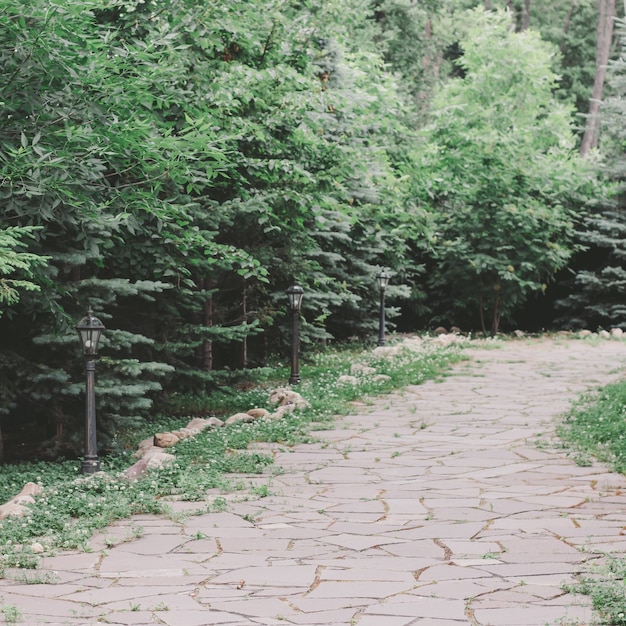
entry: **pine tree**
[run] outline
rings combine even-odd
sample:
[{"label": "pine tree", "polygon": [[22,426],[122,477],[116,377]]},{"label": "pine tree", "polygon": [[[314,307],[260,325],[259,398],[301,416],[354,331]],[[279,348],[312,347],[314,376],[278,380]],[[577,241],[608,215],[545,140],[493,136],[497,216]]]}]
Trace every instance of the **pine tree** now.
[{"label": "pine tree", "polygon": [[[0,367],[1,406],[16,420],[33,420],[44,426],[60,445],[81,433],[82,362],[73,326],[90,305],[108,327],[102,346],[103,354],[97,377],[100,426],[109,433],[108,443],[119,424],[145,416],[165,376],[174,368],[163,355],[162,336],[155,332],[154,305],[170,294],[168,302],[181,301],[181,284],[188,280],[193,263],[219,253],[228,266],[229,249],[217,246],[207,255],[215,234],[193,227],[188,187],[198,176],[198,166],[207,179],[223,156],[211,137],[192,128],[174,130],[168,117],[176,100],[183,101],[180,66],[174,62],[167,24],[157,21],[152,32],[130,4],[118,3],[109,15],[95,2],[82,5],[4,0],[0,8],[7,21],[0,35],[2,74],[7,77],[1,91],[4,110],[0,156],[1,229],[16,227],[33,232],[27,251],[31,258],[46,257],[49,261],[36,272],[41,292],[23,292],[20,302],[11,304],[0,322],[3,339]],[[149,32],[150,47],[140,40]]]}]

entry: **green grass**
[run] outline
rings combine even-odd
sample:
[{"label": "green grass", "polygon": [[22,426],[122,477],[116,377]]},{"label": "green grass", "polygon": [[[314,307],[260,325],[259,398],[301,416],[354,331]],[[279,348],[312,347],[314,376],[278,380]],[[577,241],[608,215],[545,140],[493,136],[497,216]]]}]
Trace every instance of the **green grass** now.
[{"label": "green grass", "polygon": [[559,429],[559,435],[577,455],[585,458],[588,454],[607,464],[616,472],[626,473],[626,382],[619,382],[607,386],[597,391],[584,395],[574,406]]},{"label": "green grass", "polygon": [[[228,415],[255,407],[266,408],[271,389],[284,385],[289,373],[284,369],[260,370],[258,378],[243,385],[230,387],[206,397],[176,397],[172,403],[172,413],[142,425],[139,431],[122,433],[129,450],[123,453],[101,458],[103,473],[87,477],[79,475],[80,462],[33,463],[3,466],[0,476],[0,502],[6,502],[18,493],[26,482],[32,481],[45,487],[28,515],[0,520],[0,575],[5,575],[8,568],[36,568],[42,557],[30,548],[34,542],[42,543],[46,554],[65,549],[89,549],[89,539],[97,531],[117,520],[141,513],[168,514],[167,495],[190,501],[206,502],[205,510],[215,510],[217,500],[208,503],[207,492],[216,488],[226,492],[246,487],[245,482],[232,474],[264,474],[273,462],[272,456],[248,448],[252,442],[274,442],[286,447],[314,439],[315,429],[331,427],[336,416],[350,413],[350,401],[384,394],[411,384],[417,384],[443,375],[451,363],[463,357],[456,347],[443,348],[425,344],[419,352],[404,351],[398,356],[384,359],[375,357],[372,351],[361,346],[338,350],[326,350],[311,357],[301,367],[302,382],[297,389],[312,406],[308,409],[300,409],[277,420],[262,420],[205,431],[194,438],[182,440],[170,451],[175,454],[175,462],[160,469],[150,471],[138,480],[128,481],[119,475],[135,461],[131,456],[139,441],[156,432],[180,428],[196,415]],[[376,381],[362,376],[356,386],[337,384],[338,376],[349,373],[350,365],[355,362],[366,363],[391,378],[387,381]],[[261,497],[269,493],[256,485],[249,493]]]},{"label": "green grass", "polygon": [[[572,457],[581,465],[590,465],[593,457],[606,464],[613,470],[622,474],[626,473],[626,381],[608,385],[600,390],[585,395],[574,406],[558,430],[560,437],[571,450]],[[587,572],[580,575],[578,583],[567,588],[569,592],[585,594],[590,597],[599,619],[598,623],[608,626],[626,626],[626,560],[607,556],[600,565],[593,566]]]}]

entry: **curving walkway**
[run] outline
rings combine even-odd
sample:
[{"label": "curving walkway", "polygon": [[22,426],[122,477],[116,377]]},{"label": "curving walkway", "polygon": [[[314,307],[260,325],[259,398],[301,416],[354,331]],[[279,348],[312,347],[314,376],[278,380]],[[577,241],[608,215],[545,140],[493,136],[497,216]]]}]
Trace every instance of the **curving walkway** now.
[{"label": "curving walkway", "polygon": [[[115,525],[92,541],[92,553],[64,553],[45,560],[38,579],[53,581],[42,585],[0,580],[0,603],[20,607],[25,625],[132,625],[205,626],[209,625],[406,626],[590,624],[589,599],[565,594],[560,587],[589,561],[606,552],[626,553],[626,478],[607,472],[603,466],[579,467],[552,441],[553,421],[582,392],[625,375],[626,341],[544,340],[507,341],[496,348],[479,347],[468,350],[469,361],[460,364],[440,383],[431,382],[381,399],[338,422],[336,430],[317,432],[321,442],[285,450],[275,447],[276,463],[285,470],[270,480],[268,497],[251,496],[246,502],[235,493],[226,511],[183,516],[200,504],[174,503],[179,519],[144,516]],[[139,526],[143,536],[130,540]]]}]

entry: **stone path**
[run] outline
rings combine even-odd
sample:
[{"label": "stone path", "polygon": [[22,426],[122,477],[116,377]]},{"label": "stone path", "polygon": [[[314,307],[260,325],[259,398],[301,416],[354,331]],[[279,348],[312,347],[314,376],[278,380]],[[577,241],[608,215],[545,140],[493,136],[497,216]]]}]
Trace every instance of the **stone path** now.
[{"label": "stone path", "polygon": [[[91,553],[64,553],[46,560],[34,583],[0,580],[0,603],[20,608],[27,626],[94,624],[192,626],[220,625],[397,626],[421,625],[528,626],[591,624],[588,598],[563,593],[562,586],[591,559],[607,552],[626,554],[626,479],[600,466],[579,467],[553,443],[553,420],[582,392],[624,375],[626,342],[614,340],[594,344],[576,340],[526,340],[502,343],[498,349],[475,348],[468,351],[469,361],[458,365],[446,380],[411,388],[359,409],[359,414],[338,421],[336,430],[317,432],[321,442],[276,452],[276,462],[285,472],[270,478],[269,496],[231,502],[225,511],[168,519],[144,515],[115,525],[93,540]],[[199,504],[176,503],[179,512],[198,508]]]}]

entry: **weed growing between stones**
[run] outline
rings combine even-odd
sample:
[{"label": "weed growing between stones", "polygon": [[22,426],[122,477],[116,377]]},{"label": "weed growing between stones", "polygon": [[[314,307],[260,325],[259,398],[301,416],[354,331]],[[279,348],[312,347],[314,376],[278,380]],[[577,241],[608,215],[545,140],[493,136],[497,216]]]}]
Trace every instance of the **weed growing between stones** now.
[{"label": "weed growing between stones", "polygon": [[46,571],[36,572],[24,571],[20,570],[11,578],[18,583],[28,585],[51,584],[56,584],[60,583],[60,577],[56,572]]},{"label": "weed growing between stones", "polygon": [[[120,475],[133,462],[129,451],[101,458],[103,472],[85,478],[79,474],[79,462],[33,463],[4,467],[0,479],[0,501],[5,502],[15,495],[26,482],[35,482],[45,487],[27,516],[9,517],[0,521],[0,572],[10,568],[36,568],[42,555],[65,549],[89,550],[89,540],[96,531],[135,514],[167,514],[167,497],[193,501],[207,501],[207,510],[220,510],[226,506],[226,499],[206,496],[211,489],[222,493],[248,487],[244,481],[234,481],[228,477],[233,474],[266,474],[274,459],[270,453],[247,448],[254,442],[268,442],[287,447],[314,439],[315,429],[331,428],[334,419],[351,411],[350,401],[388,393],[395,389],[439,377],[452,362],[461,358],[459,350],[454,347],[443,347],[424,342],[420,349],[402,350],[392,357],[381,358],[370,350],[358,349],[328,350],[315,355],[301,367],[302,381],[298,388],[311,407],[286,414],[279,420],[263,419],[205,431],[192,438],[182,440],[169,450],[175,455],[175,462],[150,471],[137,480],[130,481]],[[276,379],[271,381],[266,370],[261,371],[257,386],[234,387],[203,398],[177,399],[177,408],[187,407],[204,416],[212,414],[227,415],[255,407],[266,408],[270,388],[280,386]],[[148,434],[180,427],[196,414],[189,412],[182,416],[177,409],[177,417],[163,416],[142,426],[141,431],[122,433],[131,450]],[[384,377],[356,376],[356,384],[340,384],[338,378],[348,373],[354,362],[366,363]],[[250,492],[260,498],[269,495],[268,488],[256,487]]]},{"label": "weed growing between stones", "polygon": [[595,566],[579,578],[579,582],[566,588],[567,592],[588,595],[591,599],[593,607],[599,616],[602,624],[608,626],[626,626],[626,559],[617,559],[607,556],[606,561],[601,565]]},{"label": "weed growing between stones", "polygon": [[0,611],[4,616],[5,622],[8,624],[14,624],[19,623],[22,619],[22,614],[20,610],[17,606],[5,604],[1,604],[0,607]]}]

